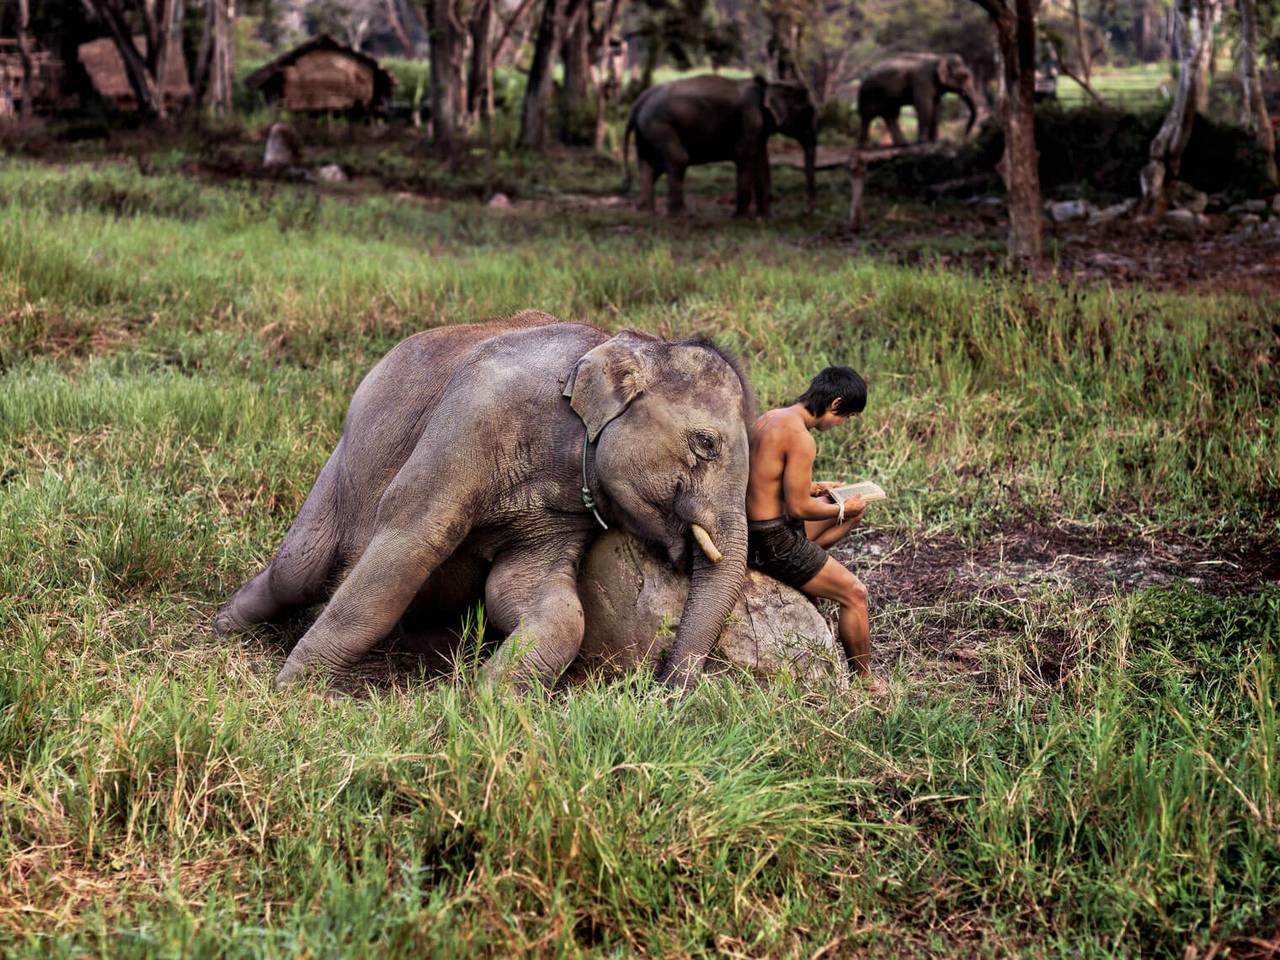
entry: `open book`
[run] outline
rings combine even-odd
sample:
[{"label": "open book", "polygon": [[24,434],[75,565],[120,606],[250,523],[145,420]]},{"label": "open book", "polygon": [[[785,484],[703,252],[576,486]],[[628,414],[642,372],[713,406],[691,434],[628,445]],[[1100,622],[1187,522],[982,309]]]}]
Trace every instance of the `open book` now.
[{"label": "open book", "polygon": [[856,498],[867,502],[886,499],[886,494],[878,484],[870,481],[865,481],[833,489],[826,493],[835,503],[840,504],[847,500]]}]

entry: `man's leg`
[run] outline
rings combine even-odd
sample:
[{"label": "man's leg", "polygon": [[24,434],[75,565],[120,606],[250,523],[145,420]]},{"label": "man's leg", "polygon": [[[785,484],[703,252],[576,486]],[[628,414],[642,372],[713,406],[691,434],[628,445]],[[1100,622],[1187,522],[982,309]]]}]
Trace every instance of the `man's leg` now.
[{"label": "man's leg", "polygon": [[860,580],[834,558],[828,558],[821,571],[801,587],[802,592],[810,596],[833,600],[839,605],[838,632],[840,641],[851,669],[870,679],[870,639],[867,590]]},{"label": "man's leg", "polygon": [[848,534],[860,519],[860,515],[846,520],[842,523],[838,523],[836,518],[830,518],[825,520],[805,521],[805,530],[807,538],[823,548],[828,548],[837,543]]}]

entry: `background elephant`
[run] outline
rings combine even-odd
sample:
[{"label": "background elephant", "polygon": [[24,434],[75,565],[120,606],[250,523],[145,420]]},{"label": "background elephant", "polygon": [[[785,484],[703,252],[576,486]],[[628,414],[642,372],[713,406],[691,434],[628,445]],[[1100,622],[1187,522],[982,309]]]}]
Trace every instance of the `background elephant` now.
[{"label": "background elephant", "polygon": [[739,595],[746,568],[747,427],[754,405],[746,381],[726,356],[703,339],[670,342],[635,332],[614,335],[529,310],[510,319],[475,325],[441,327],[408,338],[386,355],[363,380],[350,404],[341,438],[270,565],[240,589],[215,617],[214,631],[224,634],[328,598],[323,612],[289,655],[277,682],[289,682],[313,666],[346,669],[393,630],[411,635],[442,615],[484,598],[488,621],[508,638],[485,667],[487,676],[553,683],[575,656],[583,638],[583,613],[575,582],[580,558],[601,527],[583,501],[593,499],[603,520],[660,547],[675,566],[691,565],[692,583],[665,679],[686,686],[696,675]]},{"label": "background elephant", "polygon": [[634,130],[641,181],[640,208],[654,209],[654,182],[665,173],[668,178],[668,214],[684,210],[683,179],[687,166],[732,160],[737,171],[735,216],[746,216],[754,196],[758,215],[768,217],[771,181],[767,147],[768,138],[778,132],[799,141],[804,151],[804,168],[809,209],[813,208],[815,196],[814,168],[817,140],[816,111],[807,91],[798,84],[766,82],[763,78],[736,80],[704,74],[646,89],[633,105],[624,136],[624,162],[629,187],[629,139]]},{"label": "background elephant", "polygon": [[871,122],[877,117],[883,118],[896,145],[904,145],[906,141],[896,121],[902,106],[912,105],[918,115],[918,142],[932,142],[937,140],[939,104],[945,92],[956,92],[969,108],[970,116],[964,135],[969,135],[977,116],[977,95],[972,73],[958,54],[939,55],[922,53],[900,55],[880,62],[871,68],[862,81],[858,93],[858,109],[861,120],[859,145],[866,146]]}]

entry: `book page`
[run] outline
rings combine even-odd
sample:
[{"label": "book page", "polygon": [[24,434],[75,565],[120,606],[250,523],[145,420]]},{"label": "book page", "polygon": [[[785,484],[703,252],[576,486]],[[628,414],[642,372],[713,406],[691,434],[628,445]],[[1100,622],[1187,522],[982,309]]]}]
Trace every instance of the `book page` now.
[{"label": "book page", "polygon": [[866,502],[886,499],[887,495],[879,485],[869,480],[833,489],[827,493],[838,504],[850,499],[859,498]]}]

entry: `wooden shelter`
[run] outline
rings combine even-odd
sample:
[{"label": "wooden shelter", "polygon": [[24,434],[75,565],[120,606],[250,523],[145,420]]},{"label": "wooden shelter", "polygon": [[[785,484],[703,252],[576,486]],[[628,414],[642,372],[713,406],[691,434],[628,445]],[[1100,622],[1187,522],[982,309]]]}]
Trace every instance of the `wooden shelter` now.
[{"label": "wooden shelter", "polygon": [[[23,66],[17,39],[0,38],[0,118],[14,114],[23,97]],[[55,106],[61,101],[64,69],[63,62],[46,51],[32,50],[32,99],[37,108]]]},{"label": "wooden shelter", "polygon": [[[78,49],[78,57],[97,93],[121,109],[132,110],[137,106],[124,63],[112,38],[102,38],[82,45]],[[165,74],[161,86],[166,103],[175,104],[191,96],[193,91],[190,83],[185,59],[179,38],[175,36],[170,41],[170,47]],[[145,56],[145,37],[138,35],[133,38],[134,45],[140,54]]]},{"label": "wooden shelter", "polygon": [[284,54],[250,74],[245,81],[247,88],[288,111],[352,111],[382,112],[387,107],[395,80],[374,58],[341,44],[327,35],[322,34]]}]

